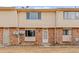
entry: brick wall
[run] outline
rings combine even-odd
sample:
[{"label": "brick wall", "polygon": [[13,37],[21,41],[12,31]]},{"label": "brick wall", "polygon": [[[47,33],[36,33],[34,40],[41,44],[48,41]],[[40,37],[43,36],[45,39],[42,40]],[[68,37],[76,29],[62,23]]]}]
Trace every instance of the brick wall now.
[{"label": "brick wall", "polygon": [[72,31],[73,37],[79,37],[79,28],[73,28]]},{"label": "brick wall", "polygon": [[[19,44],[20,44],[24,43],[25,35],[26,34],[20,34],[19,37]],[[19,29],[19,31],[26,31],[24,30],[26,29],[23,28]]]},{"label": "brick wall", "polygon": [[36,43],[37,45],[41,45],[42,41],[42,29],[36,29]]},{"label": "brick wall", "polygon": [[56,31],[56,40],[58,44],[61,44],[62,42],[63,30],[62,28],[57,28]]},{"label": "brick wall", "polygon": [[0,28],[0,44],[4,43],[3,42],[3,30],[4,29]]},{"label": "brick wall", "polygon": [[18,43],[18,36],[14,35],[13,33],[19,30],[15,28],[10,28],[9,32],[10,30],[10,39],[11,45],[17,45]]},{"label": "brick wall", "polygon": [[[55,34],[55,29],[51,28],[48,29],[48,35],[49,33],[48,40],[49,38],[48,42],[52,44],[55,42],[55,37],[56,39],[56,42],[60,44],[62,43],[63,29],[64,28],[58,28],[57,27],[56,32]],[[13,32],[18,31],[19,30],[15,28],[10,28],[10,34],[11,44],[14,45],[18,44],[18,36],[17,38],[14,34],[13,36]],[[36,35],[35,40],[36,38],[35,44],[40,45],[41,45],[42,41],[42,30],[44,29],[37,29],[35,30],[36,32],[35,31]],[[79,28],[73,28],[72,31],[72,37],[73,43],[75,40],[75,38],[79,38]],[[0,43],[2,43],[3,34],[1,33],[3,33],[3,29],[0,29]],[[19,38],[19,42],[23,42],[25,38],[24,36],[20,36]],[[18,29],[21,30],[26,30],[24,29]],[[55,36],[56,33],[56,37]]]},{"label": "brick wall", "polygon": [[73,43],[75,43],[76,45],[75,38],[79,38],[79,28],[73,28],[72,31],[72,39],[73,37],[72,41],[73,39]]},{"label": "brick wall", "polygon": [[54,44],[55,42],[55,29],[51,28],[52,29],[48,29],[48,40],[49,38],[48,42],[51,44]]}]

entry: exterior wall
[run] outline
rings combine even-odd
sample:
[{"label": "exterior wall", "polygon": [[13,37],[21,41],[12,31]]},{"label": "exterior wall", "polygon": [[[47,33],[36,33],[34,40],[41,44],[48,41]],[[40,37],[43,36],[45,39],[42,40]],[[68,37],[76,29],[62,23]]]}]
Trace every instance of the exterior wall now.
[{"label": "exterior wall", "polygon": [[[30,44],[33,43],[36,45],[41,45],[42,41],[42,29],[36,29],[35,27],[35,41],[25,41],[25,35],[19,35],[19,44],[22,45],[28,45],[29,42]],[[26,28],[22,28],[18,30],[20,31],[24,31],[28,29],[29,28],[24,29]],[[30,28],[30,30],[31,30],[31,29]]]},{"label": "exterior wall", "polygon": [[[74,45],[75,44],[79,43],[79,28],[73,28],[72,31],[72,35]],[[77,38],[77,43],[76,41]]]},{"label": "exterior wall", "polygon": [[79,27],[79,20],[73,19],[74,20],[69,19],[71,20],[67,19],[69,20],[64,19],[63,15],[63,11],[56,11],[56,26],[59,27]]},{"label": "exterior wall", "polygon": [[[78,36],[78,33],[76,31],[78,30],[76,29],[77,30],[71,29],[72,34],[71,32],[71,35],[67,35],[63,35],[63,28],[57,28],[56,31],[55,35],[56,33],[56,43],[59,44],[73,44],[75,40],[74,41],[75,36]],[[63,41],[63,39],[64,39],[67,41]],[[64,36],[64,38],[62,37]],[[76,33],[77,33],[77,34],[76,35]],[[65,38],[65,36],[66,36],[66,37]]]},{"label": "exterior wall", "polygon": [[51,45],[55,43],[55,29],[53,28],[49,28],[48,31],[48,41]]},{"label": "exterior wall", "polygon": [[63,33],[63,29],[61,28],[57,28],[56,31],[55,35],[56,33],[56,42],[57,44],[61,44],[62,42]]},{"label": "exterior wall", "polygon": [[17,27],[17,11],[0,11],[0,27]]},{"label": "exterior wall", "polygon": [[[52,46],[55,42],[58,44],[64,44],[63,37],[62,39],[63,35],[63,28],[55,28],[57,29],[53,28],[48,28],[48,44],[49,42]],[[13,34],[14,32],[18,31],[18,29],[16,28],[11,28],[9,29],[10,33],[9,31],[10,37],[10,41],[11,45],[16,45],[20,44],[20,46],[22,42],[23,43],[26,45],[28,43],[30,43],[25,41],[24,42],[25,36],[23,35],[19,35],[19,42],[18,40],[18,36],[17,36]],[[44,28],[35,28],[35,34],[36,32],[35,37],[36,42],[35,40],[34,44],[39,45],[43,44],[42,43],[42,30],[43,32]],[[73,28],[71,29],[72,33],[72,38],[71,41],[72,39],[71,43],[76,44],[78,44],[79,42],[79,28]],[[3,28],[0,28],[0,44],[3,44]],[[19,28],[19,31],[25,31],[25,28],[21,28],[20,30]],[[77,43],[76,41],[76,37],[78,41]],[[55,32],[56,29],[56,33]],[[26,30],[27,30],[27,29],[26,28]],[[55,36],[56,35],[56,38]]]},{"label": "exterior wall", "polygon": [[41,45],[42,41],[42,29],[36,29],[36,45]]},{"label": "exterior wall", "polygon": [[13,33],[19,30],[16,29],[18,28],[10,28],[9,32],[10,30],[10,41],[11,45],[18,45],[18,36]]},{"label": "exterior wall", "polygon": [[[62,44],[63,43],[62,39],[63,35],[63,28],[66,27],[72,28],[72,43],[77,44],[75,43],[79,43],[79,42],[76,42],[76,37],[78,41],[79,37],[79,27],[78,29],[79,25],[79,20],[65,20],[63,17],[63,11],[56,11],[56,13],[54,12],[42,12],[42,19],[40,20],[27,20],[26,17],[26,12],[19,12],[17,16],[17,11],[0,11],[0,21],[1,19],[0,23],[0,27],[18,27],[17,24],[18,26],[18,20],[19,22],[19,27],[25,27],[27,28],[25,29],[30,28],[35,28],[36,32],[36,38],[35,36],[36,41],[34,43],[37,45],[41,45],[42,43],[42,30],[44,30],[44,28],[48,28],[48,40],[49,38],[48,42],[51,44],[55,43],[55,42],[59,44]],[[10,40],[11,45],[17,45],[22,43],[23,41],[24,43],[25,36],[24,35],[20,36],[19,37],[19,42],[18,40],[18,36],[14,35],[13,33],[17,31],[18,31],[18,29],[16,28],[10,28],[9,32],[10,30],[10,38],[11,42]],[[3,42],[3,28],[0,28],[0,44],[4,43]],[[55,34],[55,30],[54,26],[55,28],[55,24],[56,26],[57,30],[56,28],[56,32]],[[19,28],[19,32],[21,30],[26,30],[24,29],[20,29]],[[55,23],[56,20],[56,24]],[[56,38],[55,36],[56,34]],[[55,18],[56,16],[56,19]],[[36,28],[37,27],[39,28]],[[50,27],[52,28],[49,28]]]},{"label": "exterior wall", "polygon": [[0,28],[0,44],[3,44],[3,28]]},{"label": "exterior wall", "polygon": [[54,27],[55,25],[55,12],[41,12],[41,20],[27,20],[26,16],[26,12],[20,12],[19,14],[18,12],[19,22],[19,26],[22,27],[29,27],[27,28],[31,27],[29,28],[34,27],[39,27],[37,28],[41,27],[40,28],[44,27],[42,28],[49,27]]},{"label": "exterior wall", "polygon": [[[19,35],[19,44],[23,44],[24,43],[25,35],[24,33],[23,35]],[[25,28],[20,28],[19,31],[25,31]]]}]

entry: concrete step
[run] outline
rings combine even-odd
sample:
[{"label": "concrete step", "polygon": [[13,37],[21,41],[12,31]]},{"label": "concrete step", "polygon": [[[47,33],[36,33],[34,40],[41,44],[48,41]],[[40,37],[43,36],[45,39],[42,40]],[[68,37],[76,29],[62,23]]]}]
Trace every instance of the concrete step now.
[{"label": "concrete step", "polygon": [[35,45],[35,43],[33,42],[22,42],[21,45],[25,45],[30,46],[31,45]]},{"label": "concrete step", "polygon": [[48,43],[43,43],[40,45],[45,46],[50,46],[50,44]]}]

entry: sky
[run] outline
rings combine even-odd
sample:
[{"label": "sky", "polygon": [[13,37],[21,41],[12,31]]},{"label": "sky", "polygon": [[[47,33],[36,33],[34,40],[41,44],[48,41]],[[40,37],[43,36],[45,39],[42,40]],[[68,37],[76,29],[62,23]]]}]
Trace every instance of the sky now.
[{"label": "sky", "polygon": [[0,6],[4,6],[8,7],[15,6],[79,6],[79,0],[0,0]]},{"label": "sky", "polygon": [[28,7],[30,9],[46,9],[59,8],[79,8],[79,6],[15,6],[16,8],[20,8],[24,7],[24,8]]}]

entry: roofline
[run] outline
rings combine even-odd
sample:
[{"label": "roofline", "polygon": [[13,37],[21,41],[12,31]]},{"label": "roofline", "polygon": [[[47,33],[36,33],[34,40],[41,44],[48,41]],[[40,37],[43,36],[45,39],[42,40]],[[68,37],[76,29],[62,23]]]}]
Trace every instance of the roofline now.
[{"label": "roofline", "polygon": [[55,12],[57,10],[55,9],[17,9],[18,12]]},{"label": "roofline", "polygon": [[18,12],[51,12],[62,11],[75,12],[79,12],[79,8],[59,8],[55,9],[17,9]]},{"label": "roofline", "polygon": [[14,7],[0,7],[0,11],[13,11],[17,9]]},{"label": "roofline", "polygon": [[0,11],[15,11],[16,10],[18,12],[53,12],[60,11],[64,11],[75,12],[79,12],[79,8],[62,8],[50,9],[18,9],[14,7],[0,7]]}]

